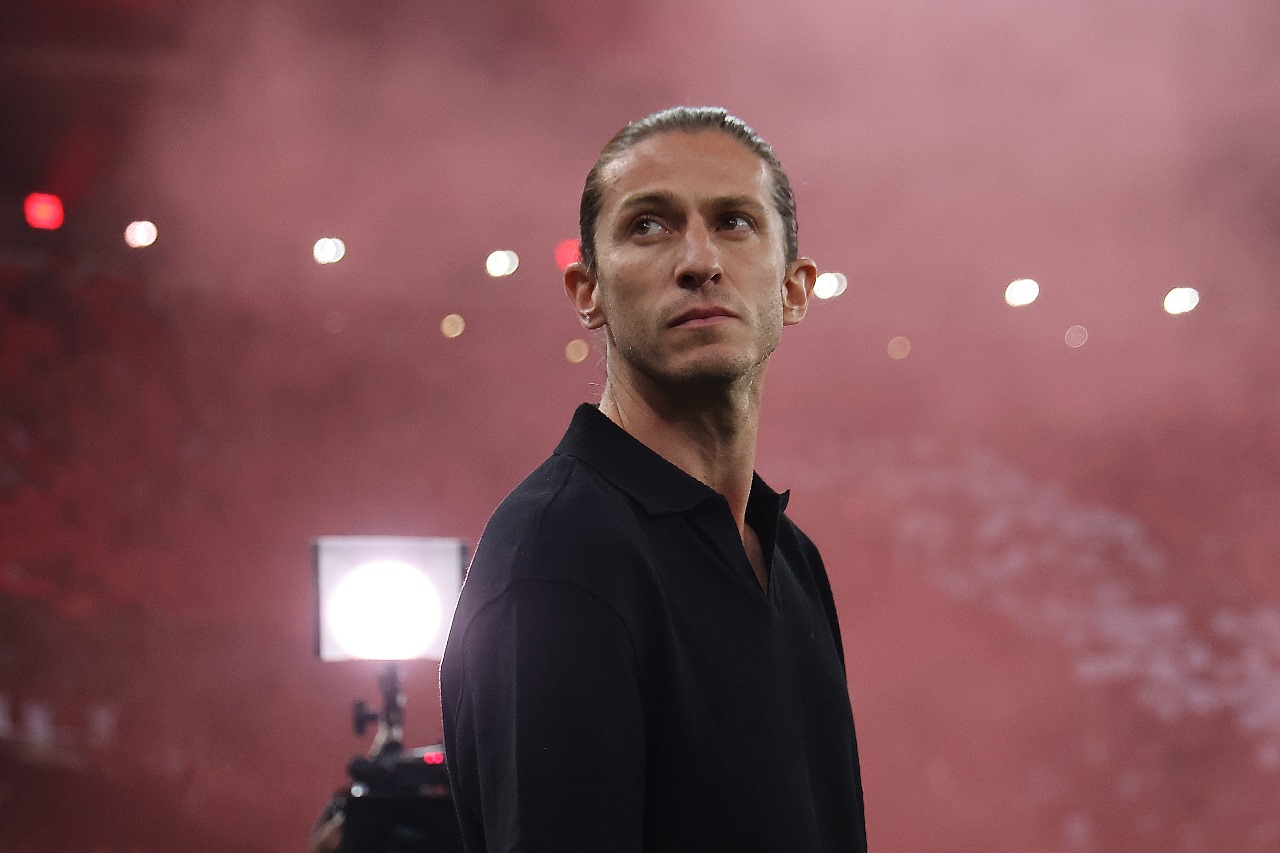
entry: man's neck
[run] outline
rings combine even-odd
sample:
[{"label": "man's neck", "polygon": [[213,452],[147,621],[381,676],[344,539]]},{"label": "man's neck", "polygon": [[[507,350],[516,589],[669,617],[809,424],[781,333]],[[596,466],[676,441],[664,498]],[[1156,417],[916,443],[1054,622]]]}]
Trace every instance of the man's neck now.
[{"label": "man's neck", "polygon": [[731,388],[691,387],[659,390],[652,383],[607,381],[600,405],[601,412],[659,455],[724,496],[728,502],[740,533],[745,536],[745,517],[754,468],[759,419],[762,374]]}]

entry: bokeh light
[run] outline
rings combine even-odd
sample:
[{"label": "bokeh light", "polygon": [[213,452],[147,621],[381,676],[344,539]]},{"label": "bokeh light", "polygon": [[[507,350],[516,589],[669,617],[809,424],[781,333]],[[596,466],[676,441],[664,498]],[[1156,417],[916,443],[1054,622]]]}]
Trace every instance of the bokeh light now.
[{"label": "bokeh light", "polygon": [[516,252],[508,250],[498,250],[489,254],[485,264],[488,275],[495,278],[508,276],[514,273],[519,265],[519,258]]},{"label": "bokeh light", "polygon": [[896,336],[889,341],[887,348],[887,353],[891,359],[901,360],[907,357],[911,351],[911,344],[908,338],[904,336]]},{"label": "bokeh light", "polygon": [[573,263],[581,260],[579,239],[574,238],[558,241],[555,250],[555,260],[559,269],[563,270]]},{"label": "bokeh light", "polygon": [[345,256],[346,248],[344,243],[341,239],[333,237],[325,237],[316,241],[313,248],[313,257],[318,264],[330,264],[337,263]]},{"label": "bokeh light", "polygon": [[581,339],[574,339],[567,344],[565,348],[565,358],[571,363],[577,364],[583,361],[589,353],[589,346],[587,342]]},{"label": "bokeh light", "polygon": [[448,314],[441,322],[440,328],[443,335],[447,338],[455,338],[461,335],[465,329],[466,324],[464,319],[459,314]]},{"label": "bokeh light", "polygon": [[1035,280],[1024,278],[1012,281],[1006,288],[1004,297],[1007,304],[1014,307],[1026,306],[1034,302],[1039,297],[1039,285]]},{"label": "bokeh light", "polygon": [[1171,289],[1165,296],[1163,303],[1164,310],[1169,314],[1174,315],[1187,313],[1196,308],[1199,302],[1199,295],[1196,289],[1188,287],[1179,287]]},{"label": "bokeh light", "polygon": [[24,215],[27,223],[31,228],[45,230],[56,230],[63,225],[65,217],[63,204],[60,198],[56,195],[44,193],[31,193],[24,199]]},{"label": "bokeh light", "polygon": [[1080,325],[1072,325],[1066,332],[1064,336],[1064,341],[1069,347],[1078,348],[1084,345],[1088,338],[1088,332],[1086,328]]},{"label": "bokeh light", "polygon": [[131,222],[126,228],[124,234],[125,243],[132,248],[141,248],[151,246],[156,241],[159,231],[153,222],[145,220]]},{"label": "bokeh light", "polygon": [[834,272],[825,272],[818,275],[815,281],[813,291],[814,295],[825,300],[841,295],[847,287],[847,278],[842,273]]}]

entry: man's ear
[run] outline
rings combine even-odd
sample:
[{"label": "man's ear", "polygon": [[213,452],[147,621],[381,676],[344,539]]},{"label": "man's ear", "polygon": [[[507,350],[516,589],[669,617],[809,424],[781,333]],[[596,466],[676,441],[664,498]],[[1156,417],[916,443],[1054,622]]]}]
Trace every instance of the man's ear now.
[{"label": "man's ear", "polygon": [[597,329],[606,324],[598,299],[598,286],[596,278],[581,261],[569,264],[564,273],[564,284],[567,295],[577,311],[581,324],[588,329]]},{"label": "man's ear", "polygon": [[788,265],[788,273],[783,282],[782,291],[784,325],[793,325],[798,323],[804,318],[817,275],[816,264],[809,258],[799,258]]}]

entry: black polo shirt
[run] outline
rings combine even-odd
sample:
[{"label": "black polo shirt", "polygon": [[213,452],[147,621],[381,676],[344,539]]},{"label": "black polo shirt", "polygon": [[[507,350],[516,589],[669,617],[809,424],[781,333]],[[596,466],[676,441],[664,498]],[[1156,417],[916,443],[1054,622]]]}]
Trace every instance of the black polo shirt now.
[{"label": "black polo shirt", "polygon": [[755,476],[746,514],[770,563],[767,591],[753,574],[726,499],[641,444],[591,405],[582,405],[553,456],[533,472],[496,510],[479,543],[459,601],[441,668],[444,735],[453,794],[468,851],[865,851],[866,845],[858,759],[835,611],[825,571],[815,546],[782,514],[787,500]]}]

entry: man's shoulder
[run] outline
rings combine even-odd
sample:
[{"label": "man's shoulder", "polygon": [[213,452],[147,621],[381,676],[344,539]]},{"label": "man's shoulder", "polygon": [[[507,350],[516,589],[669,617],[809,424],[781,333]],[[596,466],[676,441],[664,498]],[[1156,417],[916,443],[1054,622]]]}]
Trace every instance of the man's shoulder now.
[{"label": "man's shoulder", "polygon": [[509,581],[534,578],[553,579],[571,575],[582,560],[599,561],[603,555],[622,546],[637,524],[637,509],[627,495],[588,465],[571,456],[556,453],[534,470],[502,501],[490,519],[478,545],[473,566],[482,566],[485,572],[501,573]]},{"label": "man's shoulder", "polygon": [[577,529],[613,525],[629,517],[631,503],[624,492],[587,464],[572,456],[556,453],[542,463],[508,494],[494,512],[486,529],[486,536],[495,526],[511,527],[528,534],[549,528],[555,533],[567,527]]},{"label": "man's shoulder", "polygon": [[627,495],[586,464],[570,456],[556,454],[533,471],[500,504],[485,527],[468,570],[451,631],[450,644],[460,643],[473,618],[483,609],[509,595],[531,592],[549,584],[570,586],[619,613],[632,613],[639,599],[637,583],[643,585],[644,572],[634,570],[636,549],[627,547],[640,533],[639,512]]}]

